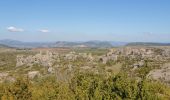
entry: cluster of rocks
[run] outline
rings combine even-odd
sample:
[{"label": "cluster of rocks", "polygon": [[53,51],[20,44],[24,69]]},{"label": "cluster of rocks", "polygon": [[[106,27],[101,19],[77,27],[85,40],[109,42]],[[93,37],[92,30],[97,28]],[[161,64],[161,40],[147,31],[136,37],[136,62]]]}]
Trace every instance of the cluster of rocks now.
[{"label": "cluster of rocks", "polygon": [[82,58],[89,61],[93,61],[94,59],[92,55],[91,54],[83,53],[79,53],[71,52],[67,54],[61,55],[61,54],[59,55],[58,53],[52,52],[47,51],[46,54],[42,54],[42,52],[39,53],[35,55],[30,55],[26,57],[24,56],[26,55],[17,55],[17,61],[16,65],[17,67],[20,66],[24,65],[31,66],[34,64],[39,64],[43,66],[49,66],[49,67],[53,65],[55,61],[56,62],[60,62],[62,58],[62,56],[64,60],[68,61],[72,61],[79,60],[79,58]]},{"label": "cluster of rocks", "polygon": [[[70,52],[66,54],[59,54],[55,52],[51,52],[47,51],[46,52],[45,54],[41,52],[35,55],[23,56],[25,55],[18,55],[17,57],[17,61],[16,66],[18,67],[24,65],[31,66],[35,64],[38,64],[43,66],[47,66],[48,70],[47,68],[48,73],[55,74],[58,76],[58,79],[63,79],[63,76],[70,78],[71,74],[67,74],[73,72],[74,68],[78,65],[74,65],[72,62],[76,61],[80,61],[87,62],[87,63],[80,64],[80,67],[79,67],[81,71],[90,70],[94,70],[94,72],[98,73],[96,69],[97,69],[98,65],[94,63],[98,63],[98,61],[102,61],[103,64],[105,64],[109,61],[124,61],[124,57],[125,58],[129,60],[134,59],[138,59],[135,63],[134,61],[132,65],[134,69],[144,66],[146,58],[147,60],[150,59],[156,61],[166,61],[169,59],[170,61],[170,50],[169,48],[165,49],[164,48],[148,47],[121,47],[123,48],[118,48],[110,49],[110,51],[106,54],[102,56],[92,56],[92,54],[82,53]],[[39,71],[31,71],[27,74],[30,79],[34,79],[36,77],[40,77],[41,75]],[[63,70],[64,68],[64,72]]]},{"label": "cluster of rocks", "polygon": [[[34,55],[24,56],[26,55],[17,55],[16,61],[17,59],[16,67],[24,66],[28,66],[32,67],[35,64],[41,65],[45,67],[46,69],[47,67],[47,72],[50,74],[57,74],[58,78],[60,75],[60,69],[64,69],[63,68],[67,69],[66,72],[71,72],[73,70],[74,66],[70,64],[65,64],[61,62],[70,62],[82,59],[84,61],[92,62],[94,59],[94,57],[89,53],[90,54],[84,53],[80,53],[70,52],[66,54],[59,54],[55,52],[47,51],[45,53],[40,51],[41,52]],[[29,71],[27,74],[28,78],[33,79],[36,77],[40,77],[41,75],[39,71],[38,71],[32,70],[34,71]]]},{"label": "cluster of rocks", "polygon": [[99,60],[103,62],[105,64],[110,60],[117,61],[118,59],[119,54],[117,54],[115,49],[110,49],[110,51],[105,55],[101,56]]},{"label": "cluster of rocks", "polygon": [[52,66],[55,61],[55,58],[59,57],[58,56],[58,54],[47,51],[46,54],[42,54],[42,52],[39,53],[35,55],[30,55],[26,57],[23,55],[17,55],[17,59],[16,57],[17,61],[16,66],[18,67],[23,65],[32,66],[34,64],[39,64],[43,66]]},{"label": "cluster of rocks", "polygon": [[92,53],[86,54],[88,53],[79,53],[71,52],[65,55],[64,56],[64,60],[72,61],[79,60],[79,58],[82,58],[88,61],[93,61],[94,59],[92,55],[90,54]]},{"label": "cluster of rocks", "polygon": [[110,60],[116,61],[121,60],[118,58],[125,58],[130,60],[131,59],[135,59],[142,60],[140,61],[133,65],[135,66],[133,67],[142,66],[144,61],[142,61],[146,59],[148,60],[161,61],[165,61],[170,60],[170,50],[168,47],[167,49],[163,48],[149,47],[123,47],[121,48],[115,48],[110,50],[107,54],[100,57],[100,62],[101,60],[104,64],[106,63]]}]

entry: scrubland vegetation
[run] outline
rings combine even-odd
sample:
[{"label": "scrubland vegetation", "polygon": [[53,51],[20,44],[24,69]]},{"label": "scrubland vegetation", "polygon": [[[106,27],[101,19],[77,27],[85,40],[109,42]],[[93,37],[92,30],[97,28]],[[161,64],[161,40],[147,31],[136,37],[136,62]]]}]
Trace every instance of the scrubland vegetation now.
[{"label": "scrubland vegetation", "polygon": [[0,95],[2,100],[31,100],[29,99],[38,100],[120,100],[124,99],[133,100],[169,100],[170,98],[170,88],[167,86],[159,82],[153,82],[146,79],[143,79],[139,82],[132,78],[130,78],[125,74],[121,72],[122,73],[116,74],[118,75],[113,75],[108,78],[98,75],[94,75],[91,73],[78,73],[72,78],[70,82],[66,83],[67,82],[58,82],[55,78],[54,76],[48,76],[41,79],[38,79],[33,82],[27,79],[17,79],[17,81],[13,83],[5,83],[1,84],[0,89]]},{"label": "scrubland vegetation", "polygon": [[[16,51],[6,52],[0,53],[0,91],[0,96],[1,100],[170,100],[170,90],[169,83],[163,82],[159,80],[150,79],[148,75],[152,70],[162,68],[161,66],[165,63],[169,63],[169,59],[156,61],[158,59],[151,60],[149,55],[146,59],[136,54],[132,56],[131,51],[128,55],[120,54],[120,52],[110,51],[110,53],[108,49],[77,49],[72,53],[56,54],[52,54],[48,52],[48,57],[45,52],[41,55],[39,54],[36,56],[37,52],[31,51]],[[44,57],[49,59],[42,59],[45,61],[45,65],[37,57]],[[30,61],[26,62],[26,61],[31,59],[35,59],[37,61],[31,62],[34,63],[30,65]],[[17,55],[24,55],[24,58],[17,59]],[[16,66],[18,62],[20,63],[20,60],[23,61],[20,66]],[[48,62],[50,65],[45,66]],[[166,57],[160,58],[162,59]]]}]

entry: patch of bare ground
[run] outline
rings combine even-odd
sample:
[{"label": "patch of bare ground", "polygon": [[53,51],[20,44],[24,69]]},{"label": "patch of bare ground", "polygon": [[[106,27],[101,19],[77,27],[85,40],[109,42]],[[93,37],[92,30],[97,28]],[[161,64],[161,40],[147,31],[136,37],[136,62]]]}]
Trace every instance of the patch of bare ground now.
[{"label": "patch of bare ground", "polygon": [[170,81],[170,63],[168,63],[164,64],[160,69],[155,69],[151,71],[150,72],[147,76],[149,79],[157,80],[163,82],[168,83],[169,85]]}]

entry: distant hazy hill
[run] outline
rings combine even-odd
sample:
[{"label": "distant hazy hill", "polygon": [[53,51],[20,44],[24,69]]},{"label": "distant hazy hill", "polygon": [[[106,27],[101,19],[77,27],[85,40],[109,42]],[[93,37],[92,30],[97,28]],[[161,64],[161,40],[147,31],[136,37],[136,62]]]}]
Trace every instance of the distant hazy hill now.
[{"label": "distant hazy hill", "polygon": [[10,47],[26,48],[30,48],[41,47],[107,47],[120,46],[124,45],[127,43],[121,42],[105,41],[95,41],[79,42],[70,42],[66,41],[50,42],[24,42],[15,40],[11,40],[8,39],[4,40],[0,40],[0,44],[6,45]]},{"label": "distant hazy hill", "polygon": [[10,47],[2,44],[1,45],[0,43],[0,48],[8,48]]},{"label": "distant hazy hill", "polygon": [[113,46],[124,46],[128,43],[126,42],[121,42],[109,41],[109,43]]},{"label": "distant hazy hill", "polygon": [[48,43],[34,42],[24,42],[15,40],[11,40],[7,39],[5,40],[0,40],[0,44],[6,45],[12,47],[24,48],[28,48],[41,47],[51,47],[49,46],[54,45],[54,43]]},{"label": "distant hazy hill", "polygon": [[58,47],[112,47],[113,45],[111,43],[102,41],[94,41],[80,42],[69,42],[63,41],[65,42],[61,41],[60,42],[56,42],[55,46]]},{"label": "distant hazy hill", "polygon": [[145,42],[132,42],[134,43],[129,43],[125,46],[170,46],[170,43],[159,43]]}]

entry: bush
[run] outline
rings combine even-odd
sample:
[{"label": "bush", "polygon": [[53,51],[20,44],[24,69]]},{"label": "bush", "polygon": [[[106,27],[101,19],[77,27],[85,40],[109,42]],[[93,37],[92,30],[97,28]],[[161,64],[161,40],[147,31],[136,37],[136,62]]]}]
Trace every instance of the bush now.
[{"label": "bush", "polygon": [[16,82],[10,85],[5,88],[5,92],[3,96],[2,95],[2,99],[7,100],[5,99],[9,99],[12,100],[10,99],[21,100],[30,100],[32,96],[31,92],[29,88],[29,84],[30,84],[28,80],[18,79]]}]

